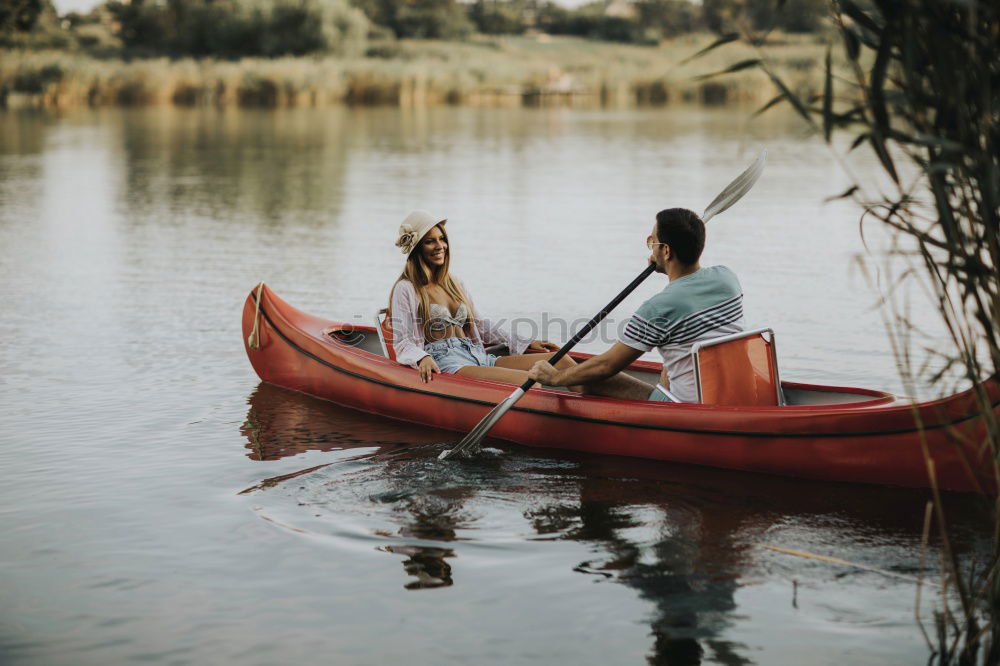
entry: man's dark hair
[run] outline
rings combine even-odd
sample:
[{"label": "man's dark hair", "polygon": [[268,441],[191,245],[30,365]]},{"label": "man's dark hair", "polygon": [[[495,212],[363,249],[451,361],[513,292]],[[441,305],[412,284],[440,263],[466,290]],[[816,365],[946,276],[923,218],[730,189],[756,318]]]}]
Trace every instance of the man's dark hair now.
[{"label": "man's dark hair", "polygon": [[705,240],[705,226],[701,219],[692,211],[681,208],[673,208],[660,211],[656,216],[658,241],[668,245],[681,263],[691,265],[698,261],[704,248]]}]

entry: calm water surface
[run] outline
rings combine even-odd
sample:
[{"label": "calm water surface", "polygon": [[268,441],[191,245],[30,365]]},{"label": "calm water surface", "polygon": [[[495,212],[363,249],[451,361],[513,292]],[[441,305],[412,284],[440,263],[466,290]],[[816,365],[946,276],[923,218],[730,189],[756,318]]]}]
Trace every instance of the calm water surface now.
[{"label": "calm water surface", "polygon": [[[562,323],[589,317],[641,269],[653,212],[672,205],[700,209],[766,145],[772,157],[765,176],[746,200],[711,223],[705,264],[729,264],[743,280],[749,322],[777,329],[783,376],[792,379],[900,390],[872,290],[852,264],[863,248],[853,207],[821,202],[846,186],[838,167],[792,120],[777,118],[748,125],[742,112],[685,110],[612,112],[447,109],[270,112],[153,110],[80,112],[64,116],[0,113],[0,472],[0,664],[210,663],[480,664],[878,664],[925,663],[928,654],[913,616],[915,585],[906,579],[779,554],[766,544],[838,557],[908,576],[936,577],[936,549],[919,565],[924,492],[807,482],[615,458],[551,453],[504,444],[477,461],[441,464],[434,457],[456,435],[365,415],[259,383],[244,356],[238,321],[245,294],[262,278],[294,305],[316,314],[364,323],[383,302],[402,259],[392,245],[399,220],[415,206],[447,214],[456,271],[469,283],[483,312],[552,323],[545,334],[560,340]],[[953,497],[956,544],[966,558],[982,552],[984,533],[975,504]],[[620,308],[618,321],[664,284],[655,277]],[[608,343],[593,338],[583,348],[599,351]]]}]

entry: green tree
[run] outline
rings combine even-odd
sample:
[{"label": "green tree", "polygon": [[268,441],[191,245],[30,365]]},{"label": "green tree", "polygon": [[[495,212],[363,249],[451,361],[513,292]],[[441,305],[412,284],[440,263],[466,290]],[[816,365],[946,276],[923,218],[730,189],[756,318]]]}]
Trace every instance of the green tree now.
[{"label": "green tree", "polygon": [[396,3],[394,19],[389,25],[398,37],[406,37],[440,39],[462,39],[468,36],[475,30],[464,5],[452,0],[404,0]]},{"label": "green tree", "polygon": [[537,10],[535,20],[535,24],[538,29],[549,34],[566,34],[561,28],[568,24],[572,12],[567,8],[554,2],[547,1],[540,4]]},{"label": "green tree", "polygon": [[711,30],[721,34],[748,28],[756,30],[766,30],[777,28],[793,33],[815,32],[821,29],[824,20],[828,15],[828,0],[736,0],[704,0],[702,4],[702,15],[705,25]]},{"label": "green tree", "polygon": [[398,38],[463,39],[476,30],[465,5],[455,0],[352,0],[355,6],[361,9],[373,24],[388,29]]},{"label": "green tree", "polygon": [[220,57],[304,55],[319,52],[357,54],[363,51],[369,24],[363,13],[343,0],[170,0],[165,4],[148,0],[133,0],[127,3],[115,0],[106,5],[121,25],[121,40],[129,52],[138,55],[166,54],[175,56]]},{"label": "green tree", "polygon": [[478,32],[485,34],[519,34],[525,31],[527,20],[526,8],[523,2],[515,2],[508,0],[475,0],[468,13]]},{"label": "green tree", "polygon": [[73,36],[69,31],[64,29],[51,0],[0,0],[0,47],[35,48],[72,48],[76,45]]},{"label": "green tree", "polygon": [[0,6],[0,33],[4,33],[16,31],[25,32],[31,31],[35,26],[40,16],[48,4],[45,0],[5,0]]},{"label": "green tree", "polygon": [[667,38],[697,30],[703,27],[701,12],[698,7],[687,0],[636,0],[634,5],[637,11],[639,24],[648,30],[654,30],[661,38]]},{"label": "green tree", "polygon": [[638,20],[638,14],[633,17],[607,14],[606,2],[598,1],[583,5],[575,9],[569,10],[553,3],[546,3],[539,8],[537,22],[539,28],[551,34],[573,35],[595,39],[628,43],[656,43],[660,36],[658,32],[645,30]]}]

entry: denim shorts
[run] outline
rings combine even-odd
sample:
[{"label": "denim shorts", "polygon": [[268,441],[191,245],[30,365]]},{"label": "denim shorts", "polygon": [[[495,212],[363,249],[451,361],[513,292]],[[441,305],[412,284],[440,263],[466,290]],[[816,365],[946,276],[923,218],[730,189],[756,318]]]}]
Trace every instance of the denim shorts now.
[{"label": "denim shorts", "polygon": [[465,366],[484,366],[491,367],[495,365],[497,357],[486,353],[482,346],[474,343],[468,338],[453,337],[430,342],[423,347],[428,352],[443,373],[453,373]]}]

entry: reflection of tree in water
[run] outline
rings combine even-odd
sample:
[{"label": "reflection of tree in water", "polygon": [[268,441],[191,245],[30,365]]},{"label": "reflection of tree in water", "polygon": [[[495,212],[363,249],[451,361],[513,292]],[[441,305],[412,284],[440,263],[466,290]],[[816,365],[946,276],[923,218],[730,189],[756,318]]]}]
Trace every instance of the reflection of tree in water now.
[{"label": "reflection of tree in water", "polygon": [[[147,204],[157,209],[178,204],[207,216],[222,218],[237,214],[247,221],[277,221],[290,212],[298,215],[297,220],[327,224],[336,219],[350,155],[350,115],[347,109],[247,110],[224,112],[166,108],[152,112],[124,113],[122,126],[128,196],[132,207],[138,210]],[[323,211],[312,216],[302,213]]]},{"label": "reflection of tree in water", "polygon": [[[5,112],[0,114],[0,143],[3,147],[3,154],[27,156],[40,154],[46,146],[46,140],[49,129],[53,127],[59,119],[56,116],[44,113]],[[22,168],[29,167],[33,173],[19,175],[26,180],[28,175],[36,177],[41,170],[41,162],[19,162],[18,166]],[[11,179],[3,178],[0,182]]]}]

